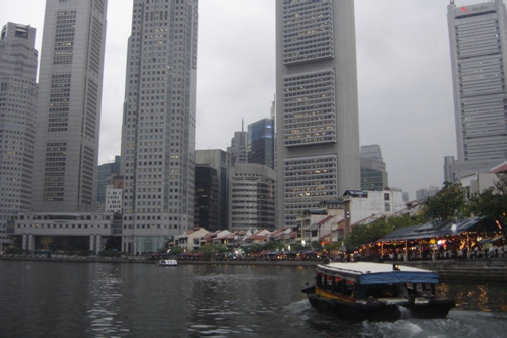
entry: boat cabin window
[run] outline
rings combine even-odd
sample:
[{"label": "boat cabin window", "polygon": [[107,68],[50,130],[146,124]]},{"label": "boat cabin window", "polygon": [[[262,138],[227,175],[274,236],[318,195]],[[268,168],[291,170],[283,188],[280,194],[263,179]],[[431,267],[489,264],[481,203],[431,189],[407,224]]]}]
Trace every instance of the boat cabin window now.
[{"label": "boat cabin window", "polygon": [[330,290],[331,292],[341,294],[345,296],[352,296],[354,292],[355,286],[354,281],[348,280],[343,279],[340,277],[329,275],[319,272],[316,278],[316,283],[317,287],[326,290]]},{"label": "boat cabin window", "polygon": [[375,285],[366,285],[358,287],[355,294],[356,298],[360,299],[364,299],[369,297],[378,298],[407,298],[408,296],[407,288],[405,284],[381,284]]},{"label": "boat cabin window", "polygon": [[342,282],[342,294],[345,296],[352,296],[354,291],[354,282],[349,280],[345,280],[343,284]]},{"label": "boat cabin window", "polygon": [[435,295],[435,286],[434,284],[424,283],[408,283],[407,286],[408,294],[412,296],[420,296],[418,297]]}]

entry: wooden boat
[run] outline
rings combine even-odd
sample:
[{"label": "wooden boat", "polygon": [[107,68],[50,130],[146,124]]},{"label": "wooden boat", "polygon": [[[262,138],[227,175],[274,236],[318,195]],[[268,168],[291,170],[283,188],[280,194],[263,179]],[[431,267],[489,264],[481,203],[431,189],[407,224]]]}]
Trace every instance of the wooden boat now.
[{"label": "wooden boat", "polygon": [[438,282],[438,273],[431,271],[402,265],[377,263],[359,262],[355,263],[332,263],[325,265],[317,265],[316,282],[312,284],[308,283],[300,290],[306,293],[312,306],[321,311],[335,314],[344,318],[375,321],[392,321],[404,318],[445,318],[450,310],[455,304],[453,300],[437,297],[435,293],[435,287]]},{"label": "wooden boat", "polygon": [[175,259],[160,259],[157,264],[160,266],[177,266],[177,260]]}]

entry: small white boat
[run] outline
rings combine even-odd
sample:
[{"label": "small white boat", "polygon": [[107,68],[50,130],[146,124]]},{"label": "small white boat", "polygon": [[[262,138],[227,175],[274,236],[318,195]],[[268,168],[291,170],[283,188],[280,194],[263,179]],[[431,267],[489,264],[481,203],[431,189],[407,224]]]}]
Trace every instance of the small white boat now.
[{"label": "small white boat", "polygon": [[160,266],[177,266],[177,260],[175,259],[160,259],[157,264]]}]

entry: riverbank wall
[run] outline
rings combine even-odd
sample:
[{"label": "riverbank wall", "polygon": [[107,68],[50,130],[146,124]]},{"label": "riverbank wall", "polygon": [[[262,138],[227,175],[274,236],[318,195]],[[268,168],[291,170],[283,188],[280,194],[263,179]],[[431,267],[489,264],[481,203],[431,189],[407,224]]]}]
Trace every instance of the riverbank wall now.
[{"label": "riverbank wall", "polygon": [[[493,258],[489,259],[448,260],[389,262],[387,263],[395,263],[431,270],[438,272],[443,281],[448,280],[459,281],[457,280],[484,282],[507,283],[507,258]],[[43,256],[19,255],[10,256],[2,255],[0,260],[21,261],[73,262],[90,263],[90,262],[103,263],[133,263],[156,264],[157,261],[145,259],[144,257],[135,256],[129,257],[91,257],[69,256],[53,256],[49,257]],[[245,265],[274,266],[312,267],[325,263],[321,261],[271,260],[179,260],[178,264],[182,265],[186,264]]]},{"label": "riverbank wall", "polygon": [[498,282],[507,283],[507,259],[503,258],[494,258],[490,259],[480,259],[458,260],[423,261],[403,262],[403,264],[420,268],[432,270],[438,272],[442,280],[452,279],[452,280]]}]

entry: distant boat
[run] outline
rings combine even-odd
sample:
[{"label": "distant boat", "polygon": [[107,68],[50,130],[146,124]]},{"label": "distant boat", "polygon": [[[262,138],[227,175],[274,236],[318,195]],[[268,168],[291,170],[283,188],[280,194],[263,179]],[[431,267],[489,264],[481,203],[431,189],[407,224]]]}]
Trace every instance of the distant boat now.
[{"label": "distant boat", "polygon": [[177,266],[178,264],[176,259],[160,259],[157,264],[160,266]]},{"label": "distant boat", "polygon": [[321,311],[335,314],[344,318],[375,321],[392,321],[404,318],[445,318],[450,310],[456,304],[453,300],[437,297],[435,293],[435,286],[438,282],[438,274],[433,271],[393,264],[357,262],[355,263],[333,263],[317,266],[315,283],[308,283],[300,290],[306,293],[312,306]]}]

